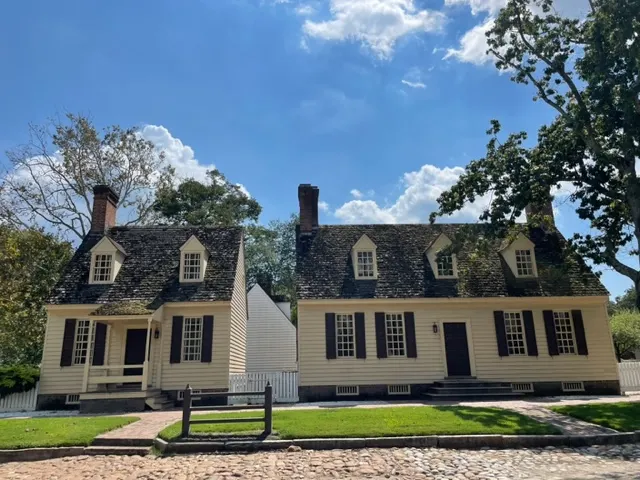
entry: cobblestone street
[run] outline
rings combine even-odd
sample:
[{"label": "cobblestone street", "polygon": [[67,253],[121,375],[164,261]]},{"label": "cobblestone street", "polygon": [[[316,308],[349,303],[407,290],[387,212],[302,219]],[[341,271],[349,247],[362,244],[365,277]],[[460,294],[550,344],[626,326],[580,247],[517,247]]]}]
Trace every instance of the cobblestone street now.
[{"label": "cobblestone street", "polygon": [[420,478],[431,479],[549,479],[640,479],[640,445],[610,447],[594,447],[577,449],[499,450],[466,451],[435,449],[382,449],[274,452],[250,454],[177,456],[165,458],[112,456],[84,457],[71,457],[47,461],[24,463],[11,463],[0,465],[0,478],[16,480],[37,479],[57,480],[68,479],[219,479],[268,479],[385,478],[408,479]]}]

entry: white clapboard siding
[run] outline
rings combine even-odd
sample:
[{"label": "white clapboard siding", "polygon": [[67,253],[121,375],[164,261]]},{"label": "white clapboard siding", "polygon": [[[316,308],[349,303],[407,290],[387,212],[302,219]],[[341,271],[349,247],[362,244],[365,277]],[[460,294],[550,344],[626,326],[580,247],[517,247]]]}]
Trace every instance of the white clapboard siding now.
[{"label": "white clapboard siding", "polygon": [[296,328],[285,314],[282,309],[278,307],[259,285],[255,285],[248,293],[248,306],[246,368],[246,372],[268,372],[291,371],[297,370]]},{"label": "white clapboard siding", "polygon": [[36,407],[37,398],[39,386],[39,381],[34,388],[26,392],[10,394],[0,399],[0,412],[34,411]]},{"label": "white clapboard siding", "polygon": [[[298,402],[298,372],[251,372],[253,373],[235,374],[230,374],[230,392],[237,392],[264,391],[267,382],[270,382],[273,388],[273,402],[286,403]],[[264,396],[251,397],[238,396],[229,398],[229,404],[262,403]]]},{"label": "white clapboard siding", "polygon": [[618,366],[620,375],[620,382],[622,392],[636,391],[640,391],[640,361],[619,362]]}]

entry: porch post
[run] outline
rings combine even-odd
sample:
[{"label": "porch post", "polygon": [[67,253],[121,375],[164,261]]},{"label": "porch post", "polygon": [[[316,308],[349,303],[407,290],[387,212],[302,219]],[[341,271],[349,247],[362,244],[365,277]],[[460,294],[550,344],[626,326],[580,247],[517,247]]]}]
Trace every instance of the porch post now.
[{"label": "porch post", "polygon": [[82,392],[85,393],[88,391],[88,385],[89,371],[90,367],[93,348],[93,341],[94,320],[89,318],[89,324],[88,341],[84,367],[84,372],[82,388]]},{"label": "porch post", "polygon": [[148,387],[149,363],[149,351],[151,335],[151,331],[152,317],[148,317],[148,326],[147,330],[144,361],[143,368],[143,372],[142,391],[146,391]]}]

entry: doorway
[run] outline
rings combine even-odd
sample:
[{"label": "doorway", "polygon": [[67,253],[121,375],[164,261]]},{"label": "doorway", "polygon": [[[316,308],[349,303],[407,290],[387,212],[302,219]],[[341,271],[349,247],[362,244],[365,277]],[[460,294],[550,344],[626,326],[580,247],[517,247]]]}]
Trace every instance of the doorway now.
[{"label": "doorway", "polygon": [[466,326],[465,322],[443,323],[445,349],[446,353],[447,370],[449,378],[457,376],[463,377],[467,377],[471,376],[471,370],[468,343]]}]

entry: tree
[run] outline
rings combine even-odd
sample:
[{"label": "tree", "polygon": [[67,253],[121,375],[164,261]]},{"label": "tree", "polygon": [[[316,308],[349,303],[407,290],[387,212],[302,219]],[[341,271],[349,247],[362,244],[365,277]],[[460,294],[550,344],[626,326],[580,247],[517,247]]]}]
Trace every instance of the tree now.
[{"label": "tree", "polygon": [[0,225],[0,312],[0,364],[15,363],[23,363],[38,364],[41,360],[46,320],[45,304],[51,288],[57,281],[64,267],[71,258],[72,250],[70,243],[61,240],[57,237],[37,229],[20,230],[8,225]]},{"label": "tree", "polygon": [[[503,233],[512,226],[527,204],[537,206],[540,212],[552,193],[563,185],[573,185],[574,191],[568,199],[577,204],[578,217],[589,222],[593,234],[574,234],[570,244],[574,250],[595,264],[606,265],[632,280],[636,294],[636,307],[640,306],[640,180],[635,169],[640,155],[640,38],[640,0],[590,0],[590,10],[585,20],[563,18],[554,13],[552,0],[510,0],[487,35],[490,54],[494,55],[499,70],[511,73],[513,82],[534,86],[536,100],[542,100],[557,113],[556,121],[539,129],[537,146],[525,147],[526,132],[515,133],[500,141],[500,123],[493,120],[486,156],[470,163],[456,185],[438,198],[439,208],[430,218],[450,214],[481,196],[488,195],[493,199],[479,219],[490,222],[495,231]],[[547,219],[544,214],[533,215],[533,223],[544,223]]]},{"label": "tree", "polygon": [[627,358],[637,350],[640,349],[640,314],[636,311],[624,310],[616,313],[611,317],[610,325],[612,333],[616,355],[619,361]]},{"label": "tree", "polygon": [[636,293],[634,288],[629,288],[621,295],[615,298],[615,301],[610,302],[609,311],[610,315],[621,311],[636,310],[637,312],[636,303]]},{"label": "tree", "polygon": [[282,296],[292,303],[292,320],[295,325],[296,290],[295,292],[296,235],[297,215],[291,215],[287,221],[275,220],[270,222],[267,227],[259,226],[252,226],[248,228],[248,232],[245,252],[247,268],[247,282],[249,286],[258,283],[262,286],[270,285],[269,294]]},{"label": "tree", "polygon": [[149,141],[143,139],[135,128],[124,129],[116,125],[108,127],[101,133],[93,125],[90,119],[83,115],[67,114],[65,118],[53,120],[44,126],[29,124],[29,140],[27,144],[6,153],[12,167],[0,177],[0,220],[17,227],[47,226],[64,233],[83,238],[90,228],[93,186],[106,183],[120,196],[119,207],[125,208],[131,215],[126,224],[143,223],[149,217],[156,187],[170,182],[174,172],[166,161],[164,154]]},{"label": "tree", "polygon": [[194,179],[188,179],[181,182],[178,186],[166,185],[158,189],[153,207],[154,212],[161,218],[173,224],[178,224],[218,226],[229,226],[240,225],[247,221],[257,221],[261,211],[261,207],[257,201],[245,193],[239,185],[229,183],[222,173],[215,169],[207,172],[208,182],[204,183]]}]

